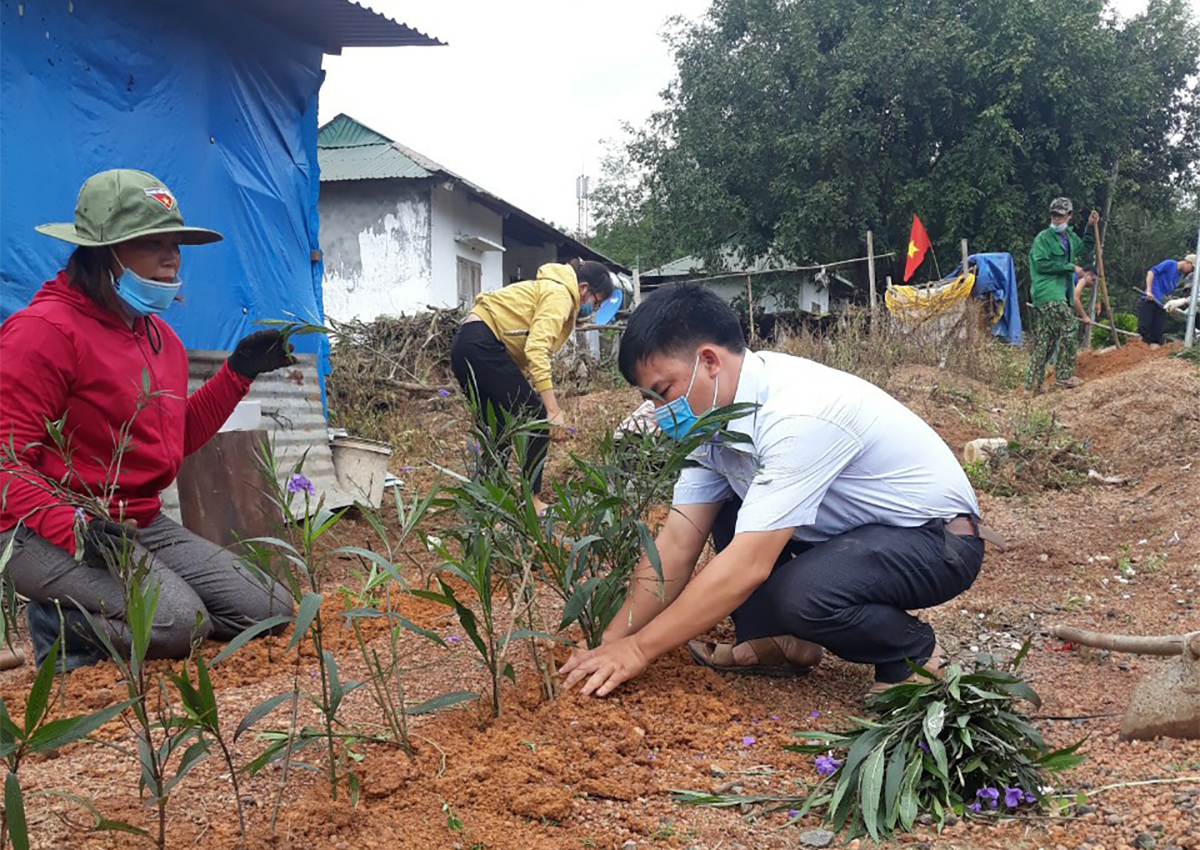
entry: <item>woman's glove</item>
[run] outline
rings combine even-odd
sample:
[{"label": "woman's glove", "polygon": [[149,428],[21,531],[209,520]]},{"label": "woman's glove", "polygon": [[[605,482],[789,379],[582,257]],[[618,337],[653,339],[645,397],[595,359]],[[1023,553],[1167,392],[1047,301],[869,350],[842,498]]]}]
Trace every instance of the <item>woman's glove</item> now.
[{"label": "woman's glove", "polygon": [[90,520],[82,534],[83,550],[82,560],[91,566],[103,569],[117,565],[119,557],[127,545],[136,538],[136,528],[131,525],[95,518]]},{"label": "woman's glove", "polygon": [[280,331],[273,329],[268,329],[255,332],[241,339],[227,361],[231,369],[249,380],[253,380],[260,374],[295,364],[297,359],[292,355],[293,347],[290,342],[285,341]]}]

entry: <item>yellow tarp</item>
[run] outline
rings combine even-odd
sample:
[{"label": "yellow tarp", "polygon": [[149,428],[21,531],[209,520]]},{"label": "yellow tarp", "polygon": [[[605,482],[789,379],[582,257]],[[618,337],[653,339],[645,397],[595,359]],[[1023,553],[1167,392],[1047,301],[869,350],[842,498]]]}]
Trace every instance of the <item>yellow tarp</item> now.
[{"label": "yellow tarp", "polygon": [[906,285],[892,286],[887,289],[884,296],[887,309],[895,317],[918,324],[942,315],[956,306],[970,295],[974,287],[975,277],[974,273],[968,273],[946,283],[932,286],[919,287]]}]

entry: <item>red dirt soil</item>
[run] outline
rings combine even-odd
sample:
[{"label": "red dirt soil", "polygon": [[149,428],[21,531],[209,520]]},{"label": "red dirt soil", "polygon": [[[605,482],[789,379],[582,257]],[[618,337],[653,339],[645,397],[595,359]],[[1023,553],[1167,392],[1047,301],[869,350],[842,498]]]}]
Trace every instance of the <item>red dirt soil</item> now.
[{"label": "red dirt soil", "polygon": [[[682,807],[670,800],[670,789],[787,794],[815,777],[811,761],[779,748],[807,729],[835,730],[861,711],[869,670],[830,657],[807,679],[771,680],[722,676],[692,664],[681,649],[655,662],[645,674],[602,701],[570,694],[544,704],[524,646],[512,651],[518,686],[505,685],[498,720],[482,702],[413,721],[415,760],[392,746],[359,745],[362,799],[352,808],[343,785],[335,803],[321,774],[300,770],[289,779],[275,836],[267,828],[280,773],[272,767],[241,784],[251,835],[239,841],[231,789],[221,760],[212,757],[181,783],[170,801],[169,846],[293,850],[480,848],[520,850],[624,846],[750,850],[796,847],[798,830],[780,830],[785,815]],[[1196,601],[1200,572],[1200,370],[1163,353],[1131,347],[1079,358],[1085,386],[1040,397],[1078,440],[1090,439],[1099,466],[1133,480],[1128,486],[1093,486],[1017,500],[980,496],[986,520],[1011,540],[1008,552],[990,551],[976,586],[954,602],[926,612],[951,658],[968,658],[976,648],[1008,653],[1028,635],[1035,641],[1024,671],[1046,701],[1038,716],[1119,714],[1139,678],[1159,660],[1070,650],[1045,635],[1055,623],[1133,633],[1175,633],[1197,628]],[[1000,823],[960,822],[940,835],[925,827],[902,842],[941,848],[1122,849],[1147,832],[1159,847],[1200,848],[1200,741],[1119,742],[1119,717],[1037,722],[1052,745],[1087,738],[1088,762],[1054,781],[1062,788],[1093,788],[1095,812],[1073,819],[1030,819]],[[1010,413],[1030,400],[991,394],[986,386],[934,369],[910,369],[893,382],[895,394],[934,425],[957,453],[966,439],[1008,433]],[[81,743],[21,767],[26,791],[57,789],[85,795],[107,816],[150,827],[154,813],[139,802],[134,765],[111,749]],[[296,658],[286,634],[252,642],[213,670],[223,724],[231,729],[255,703],[291,687]],[[445,651],[416,636],[404,636],[407,699],[414,703],[457,688],[486,692],[484,677],[469,648]],[[121,848],[150,845],[130,836],[87,832],[87,814],[65,801],[41,796],[28,804],[35,848]],[[124,691],[111,663],[71,673],[56,712],[73,713],[111,703]],[[343,680],[363,676],[353,636],[337,627],[338,586],[357,584],[346,563],[326,585],[325,616]],[[576,421],[619,418],[637,399],[626,391],[570,401]],[[400,613],[446,636],[462,634],[457,622],[434,604],[404,596]],[[29,665],[0,675],[0,695],[15,716],[33,678]],[[345,723],[375,731],[378,714],[365,687],[347,697]],[[249,733],[238,740],[234,756],[242,765],[266,746]],[[361,523],[342,526],[345,541],[361,546],[371,535]],[[301,661],[302,687],[316,689],[311,651]],[[1117,579],[1116,562],[1124,556],[1137,570],[1126,584]],[[129,737],[116,721],[96,736],[111,741]],[[283,727],[287,712],[278,709],[257,728]],[[1138,780],[1169,780],[1173,783],[1094,790]],[[417,547],[410,552],[427,568],[431,557]],[[157,673],[178,668],[164,662],[152,666]],[[714,636],[729,639],[727,623]]]}]

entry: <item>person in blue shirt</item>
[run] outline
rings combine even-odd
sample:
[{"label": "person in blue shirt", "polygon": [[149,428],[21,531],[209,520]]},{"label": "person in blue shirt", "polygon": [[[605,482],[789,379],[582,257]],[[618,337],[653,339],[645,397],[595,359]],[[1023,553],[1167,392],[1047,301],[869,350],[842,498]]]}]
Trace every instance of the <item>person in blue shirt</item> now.
[{"label": "person in blue shirt", "polygon": [[1181,260],[1164,260],[1147,271],[1145,282],[1145,291],[1141,298],[1138,319],[1138,332],[1142,339],[1152,348],[1158,348],[1163,341],[1166,311],[1163,305],[1167,298],[1176,288],[1182,278],[1193,273],[1196,267],[1196,254],[1190,254]]}]

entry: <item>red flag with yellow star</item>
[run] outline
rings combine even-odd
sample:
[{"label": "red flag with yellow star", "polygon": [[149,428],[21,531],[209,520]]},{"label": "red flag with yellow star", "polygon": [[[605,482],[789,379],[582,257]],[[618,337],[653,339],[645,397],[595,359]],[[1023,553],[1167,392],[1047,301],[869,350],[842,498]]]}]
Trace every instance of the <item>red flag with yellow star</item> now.
[{"label": "red flag with yellow star", "polygon": [[912,229],[907,251],[907,261],[903,281],[907,282],[923,261],[926,252],[931,244],[925,229],[917,216],[914,214]]}]

